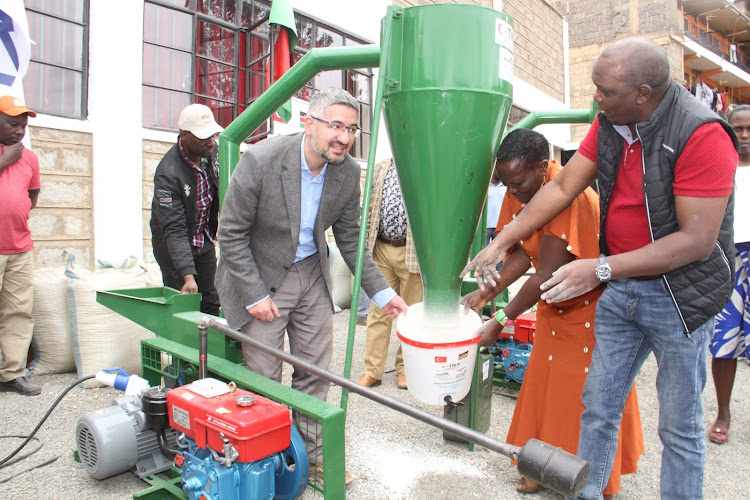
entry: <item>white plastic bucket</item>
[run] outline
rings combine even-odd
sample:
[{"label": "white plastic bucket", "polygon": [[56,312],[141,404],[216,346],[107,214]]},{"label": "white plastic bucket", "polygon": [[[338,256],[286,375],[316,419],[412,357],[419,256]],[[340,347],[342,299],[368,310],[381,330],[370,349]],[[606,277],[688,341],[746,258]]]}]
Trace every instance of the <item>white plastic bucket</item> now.
[{"label": "white plastic bucket", "polygon": [[401,315],[397,321],[397,334],[402,343],[402,349],[409,392],[421,402],[434,405],[445,405],[447,396],[455,403],[464,398],[470,390],[477,352],[477,344],[482,336],[475,334],[481,325],[481,319],[474,311],[464,314],[462,307],[456,325],[446,326],[424,325],[422,303],[411,305],[406,315]]}]

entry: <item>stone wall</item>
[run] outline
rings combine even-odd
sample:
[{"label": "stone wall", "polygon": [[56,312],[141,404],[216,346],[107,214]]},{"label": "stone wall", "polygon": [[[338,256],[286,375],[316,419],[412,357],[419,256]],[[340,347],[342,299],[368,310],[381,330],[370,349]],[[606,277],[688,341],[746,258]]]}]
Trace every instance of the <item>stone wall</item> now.
[{"label": "stone wall", "polygon": [[559,12],[545,0],[504,0],[502,9],[515,20],[515,68],[514,75],[552,97],[560,101],[565,102],[563,27],[563,19]]},{"label": "stone wall", "polygon": [[175,144],[149,140],[143,140],[143,178],[142,205],[143,249],[144,261],[148,263],[154,262],[151,240],[151,232],[149,223],[151,215],[151,206],[153,195],[153,180],[155,171],[158,164],[166,153]]},{"label": "stone wall", "polygon": [[[661,46],[667,52],[672,76],[678,81],[682,81],[684,77],[682,46],[676,38],[682,35],[683,31],[682,15],[675,2],[663,0],[559,0],[552,3],[569,23],[571,109],[587,108],[591,103],[595,89],[590,77],[594,62],[603,49],[615,41],[634,35],[648,36]],[[571,140],[580,141],[588,129],[588,125],[573,125]]]},{"label": "stone wall", "polygon": [[62,263],[61,253],[65,250],[75,255],[76,264],[90,268],[94,266],[93,185],[92,134],[30,126],[31,148],[39,156],[41,180],[41,191],[37,207],[31,211],[29,224],[34,242],[35,267],[57,266]]}]

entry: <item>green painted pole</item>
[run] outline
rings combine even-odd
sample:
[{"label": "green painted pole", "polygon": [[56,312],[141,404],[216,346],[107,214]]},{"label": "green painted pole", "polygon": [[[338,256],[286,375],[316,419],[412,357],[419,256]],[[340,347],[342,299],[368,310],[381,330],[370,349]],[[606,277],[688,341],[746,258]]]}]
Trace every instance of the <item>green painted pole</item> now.
[{"label": "green painted pole", "polygon": [[239,145],[270,116],[299,90],[320,72],[336,69],[348,69],[378,67],[380,56],[380,47],[376,45],[326,48],[312,49],[229,125],[219,136],[220,190],[220,199],[222,203],[232,173],[240,157]]},{"label": "green painted pole", "polygon": [[[373,117],[371,127],[371,135],[368,154],[368,162],[363,197],[363,202],[357,256],[355,268],[352,298],[350,309],[349,327],[343,377],[350,378],[356,327],[358,305],[361,288],[361,281],[368,226],[372,184],[382,105],[385,82],[383,73],[379,72],[377,83],[375,99],[373,105]],[[384,57],[388,54],[391,41],[391,29],[394,7],[389,7],[388,12],[381,22],[381,42],[382,46],[381,57],[376,66],[380,67],[384,62]],[[342,387],[340,407],[346,411],[348,403],[348,389]]]}]

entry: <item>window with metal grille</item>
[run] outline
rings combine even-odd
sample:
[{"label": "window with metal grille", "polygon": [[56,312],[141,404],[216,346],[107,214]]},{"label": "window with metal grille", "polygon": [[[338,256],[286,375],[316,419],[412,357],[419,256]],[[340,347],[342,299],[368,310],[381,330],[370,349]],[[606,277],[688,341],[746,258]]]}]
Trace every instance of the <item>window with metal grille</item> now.
[{"label": "window with metal grille", "polygon": [[[225,127],[264,92],[272,83],[271,56],[274,33],[268,23],[271,2],[263,0],[145,0],[144,11],[143,85],[143,125],[149,127],[176,131],[179,112],[191,102],[206,104],[214,111],[218,123]],[[372,116],[372,69],[323,71],[298,92],[297,98],[308,100],[313,91],[327,87],[344,88],[356,98],[360,106],[360,126],[363,130],[349,153],[356,157],[366,159],[369,148]],[[301,59],[311,48],[361,45],[369,42],[314,18],[295,13],[296,26],[299,40],[291,56],[292,65]],[[270,119],[250,135],[256,140],[273,132],[274,120]]]},{"label": "window with metal grille", "polygon": [[24,0],[30,35],[35,43],[31,45],[31,58],[28,70],[24,79],[24,89],[26,104],[36,111],[47,114],[73,118],[87,118],[88,46],[88,32],[89,0]]},{"label": "window with metal grille", "polygon": [[529,115],[529,111],[528,111],[513,104],[509,113],[506,125],[506,130],[510,129],[510,128],[518,123],[522,119]]}]

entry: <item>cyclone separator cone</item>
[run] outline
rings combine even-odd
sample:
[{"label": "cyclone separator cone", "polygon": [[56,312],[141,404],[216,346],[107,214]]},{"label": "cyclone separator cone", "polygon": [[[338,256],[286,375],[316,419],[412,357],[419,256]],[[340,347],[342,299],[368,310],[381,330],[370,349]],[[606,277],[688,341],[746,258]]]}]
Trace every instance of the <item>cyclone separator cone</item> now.
[{"label": "cyclone separator cone", "polygon": [[383,22],[383,38],[390,37],[389,50],[382,70],[386,81],[383,97],[384,118],[415,245],[424,287],[424,321],[436,325],[456,324],[461,285],[459,275],[465,265],[485,201],[496,152],[501,140],[512,101],[513,39],[512,19],[499,11],[471,5],[437,4],[389,10],[390,22]]}]

